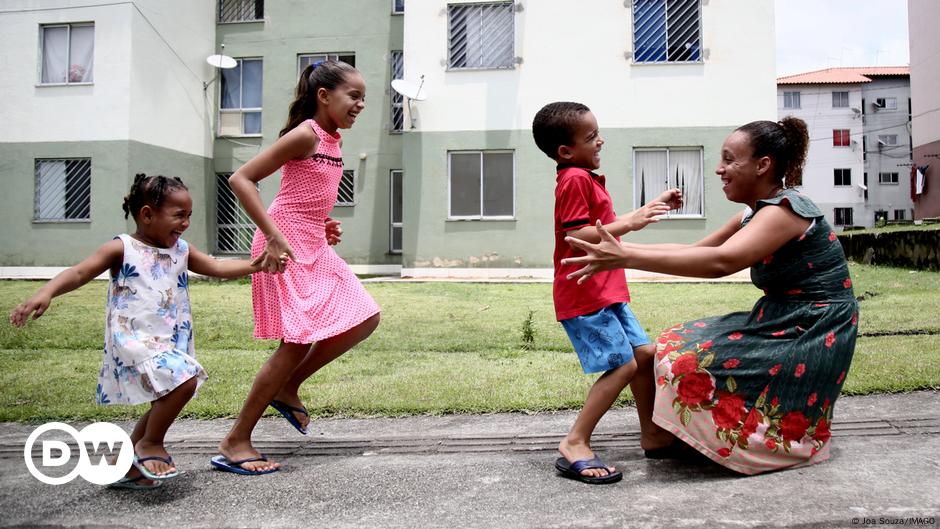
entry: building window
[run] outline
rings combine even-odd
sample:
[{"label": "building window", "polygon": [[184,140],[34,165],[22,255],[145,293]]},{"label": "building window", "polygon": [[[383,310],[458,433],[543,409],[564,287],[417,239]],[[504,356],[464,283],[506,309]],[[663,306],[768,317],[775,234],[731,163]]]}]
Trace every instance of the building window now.
[{"label": "building window", "polygon": [[75,159],[35,159],[35,198],[34,221],[85,221],[90,220],[91,168],[91,158],[79,158]]},{"label": "building window", "polygon": [[837,226],[853,226],[853,208],[834,208],[834,224]]},{"label": "building window", "polygon": [[784,108],[791,109],[797,109],[801,108],[800,99],[800,91],[784,91]]},{"label": "building window", "polygon": [[845,147],[850,146],[850,129],[833,129],[833,146],[841,147]]},{"label": "building window", "polygon": [[675,62],[697,62],[701,60],[701,38],[700,27],[701,21],[700,0],[633,0],[633,37],[634,61],[638,63]]},{"label": "building window", "polygon": [[219,16],[218,20],[220,23],[233,22],[259,21],[264,19],[264,0],[219,0]]},{"label": "building window", "polygon": [[356,61],[354,53],[318,53],[314,54],[306,54],[298,55],[298,68],[297,72],[298,76],[307,66],[311,64],[328,60],[341,61],[355,67],[355,63]]},{"label": "building window", "polygon": [[514,153],[510,151],[480,151],[470,152],[449,152],[449,219],[507,219],[514,217]]},{"label": "building window", "polygon": [[261,135],[263,70],[262,72],[262,59],[236,59],[237,64],[235,68],[222,70],[220,115],[218,129],[218,136]]},{"label": "building window", "polygon": [[403,217],[403,174],[402,170],[390,170],[390,237],[389,249],[390,253],[397,254],[402,253]]},{"label": "building window", "polygon": [[514,2],[492,2],[479,4],[448,4],[449,35],[448,44],[449,55],[448,68],[453,69],[514,68]]},{"label": "building window", "polygon": [[348,169],[344,169],[340,181],[335,206],[355,206],[354,196],[355,184],[355,170]]},{"label": "building window", "polygon": [[894,146],[898,145],[898,136],[895,134],[891,134],[887,135],[878,135],[878,143],[879,147],[888,146]]},{"label": "building window", "polygon": [[404,8],[405,0],[392,0],[392,14],[404,14]]},{"label": "building window", "polygon": [[63,25],[45,25],[40,27],[41,61],[40,84],[60,84],[93,83],[94,51],[94,24],[65,24]]},{"label": "building window", "polygon": [[849,92],[845,91],[832,91],[832,108],[849,108]]},{"label": "building window", "polygon": [[888,110],[892,111],[897,110],[897,98],[893,97],[888,97],[886,98],[876,98],[873,104],[875,110]]},{"label": "building window", "polygon": [[703,148],[677,148],[655,149],[638,148],[634,150],[634,208],[638,208],[657,197],[668,188],[677,187],[683,192],[683,207],[677,211],[670,212],[669,216],[685,216],[700,217],[704,215]]},{"label": "building window", "polygon": [[250,254],[252,240],[255,230],[255,226],[252,220],[242,208],[236,196],[229,185],[228,178],[233,173],[216,173],[216,226],[217,230],[216,247],[217,252],[223,254]]},{"label": "building window", "polygon": [[894,220],[897,221],[902,221],[906,219],[906,210],[902,209],[895,209],[894,212]]},{"label": "building window", "polygon": [[[401,132],[403,129],[404,118],[403,105],[404,96],[393,89],[391,95],[390,122],[390,130],[393,132]],[[404,79],[403,58],[403,51],[392,51],[390,55],[390,70],[392,79]]]},{"label": "building window", "polygon": [[899,173],[895,172],[879,172],[879,184],[893,184],[895,185],[899,184]]},{"label": "building window", "polygon": [[847,168],[838,168],[834,170],[834,186],[851,186],[851,169]]}]

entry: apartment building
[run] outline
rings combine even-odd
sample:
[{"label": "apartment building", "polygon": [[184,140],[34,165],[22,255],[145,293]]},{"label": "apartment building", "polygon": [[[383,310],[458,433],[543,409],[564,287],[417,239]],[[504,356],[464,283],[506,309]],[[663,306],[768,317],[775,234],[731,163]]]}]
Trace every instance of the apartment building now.
[{"label": "apartment building", "polygon": [[921,0],[908,0],[910,52],[910,70],[912,107],[913,161],[915,165],[914,182],[914,209],[915,219],[940,217],[940,93],[937,89],[940,84],[940,44],[933,33],[940,18],[940,4]]}]

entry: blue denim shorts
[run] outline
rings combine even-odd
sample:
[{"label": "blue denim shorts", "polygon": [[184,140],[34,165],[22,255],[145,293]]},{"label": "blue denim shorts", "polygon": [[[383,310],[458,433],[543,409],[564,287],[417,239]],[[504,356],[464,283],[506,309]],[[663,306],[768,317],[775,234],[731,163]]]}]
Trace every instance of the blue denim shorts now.
[{"label": "blue denim shorts", "polygon": [[587,374],[608,371],[630,362],[634,355],[632,349],[651,343],[627,303],[614,303],[596,312],[560,321],[564,328],[579,358],[583,371]]}]

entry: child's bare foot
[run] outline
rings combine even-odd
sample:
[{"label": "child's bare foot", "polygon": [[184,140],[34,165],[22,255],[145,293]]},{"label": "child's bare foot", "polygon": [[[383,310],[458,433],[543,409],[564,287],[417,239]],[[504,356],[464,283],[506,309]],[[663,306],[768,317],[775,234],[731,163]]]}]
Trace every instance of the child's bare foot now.
[{"label": "child's bare foot", "polygon": [[[573,441],[566,437],[559,445],[559,451],[565,459],[572,463],[579,460],[592,459],[595,455],[588,444],[580,441]],[[588,468],[581,471],[581,475],[593,477],[603,477],[613,473],[616,469],[613,467],[607,467],[607,472],[600,468]]]},{"label": "child's bare foot", "polygon": [[[159,477],[168,476],[177,472],[176,466],[172,464],[172,460],[162,444],[151,443],[141,440],[136,443],[134,448],[136,456],[140,460],[145,460],[142,464],[151,474]],[[162,459],[146,459],[152,457],[160,458]]]},{"label": "child's bare foot", "polygon": [[[219,445],[219,452],[229,461],[240,461],[245,459],[258,458],[262,457],[260,453],[254,449],[249,441],[232,441],[225,437]],[[251,472],[259,472],[272,471],[280,468],[280,464],[274,461],[266,460],[268,461],[250,461],[237,465],[244,470]]]}]

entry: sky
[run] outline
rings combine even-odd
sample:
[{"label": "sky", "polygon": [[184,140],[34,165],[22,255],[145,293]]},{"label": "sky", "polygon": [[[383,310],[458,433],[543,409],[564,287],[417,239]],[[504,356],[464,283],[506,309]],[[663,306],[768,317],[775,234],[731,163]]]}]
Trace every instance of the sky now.
[{"label": "sky", "polygon": [[905,66],[909,64],[907,0],[775,0],[777,62],[777,77],[833,67],[868,66]]}]

